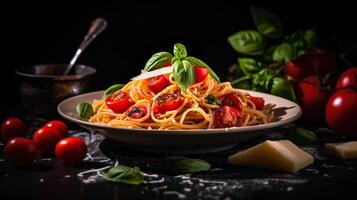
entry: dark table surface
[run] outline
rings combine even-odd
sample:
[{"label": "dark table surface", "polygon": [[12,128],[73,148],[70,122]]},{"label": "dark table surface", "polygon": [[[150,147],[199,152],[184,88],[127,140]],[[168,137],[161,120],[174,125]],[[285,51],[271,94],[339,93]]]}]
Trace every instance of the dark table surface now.
[{"label": "dark table surface", "polygon": [[[5,160],[3,156],[3,144],[0,142],[0,199],[100,199],[247,199],[255,199],[259,198],[272,199],[338,199],[345,197],[356,197],[357,183],[357,160],[338,160],[330,157],[323,147],[326,142],[334,142],[348,140],[342,137],[338,137],[325,128],[311,128],[319,137],[318,143],[314,145],[305,145],[300,147],[314,156],[315,163],[296,173],[281,173],[258,169],[227,165],[227,156],[259,143],[267,139],[277,140],[284,138],[280,132],[274,132],[247,142],[238,144],[235,148],[221,152],[199,155],[191,155],[185,157],[206,159],[212,166],[211,171],[188,174],[174,174],[168,170],[170,163],[178,156],[153,154],[131,150],[116,142],[104,138],[100,135],[93,134],[70,123],[70,134],[84,138],[88,148],[88,153],[84,162],[75,166],[66,166],[55,158],[43,157],[31,167],[23,168],[15,167]],[[139,167],[143,172],[148,185],[132,186],[122,184],[107,182],[103,180],[99,172],[102,168],[117,163]],[[35,119],[27,117],[20,108],[1,108],[1,119],[11,116],[17,116],[26,120],[28,124],[32,124],[32,131],[41,126],[48,119]]]}]

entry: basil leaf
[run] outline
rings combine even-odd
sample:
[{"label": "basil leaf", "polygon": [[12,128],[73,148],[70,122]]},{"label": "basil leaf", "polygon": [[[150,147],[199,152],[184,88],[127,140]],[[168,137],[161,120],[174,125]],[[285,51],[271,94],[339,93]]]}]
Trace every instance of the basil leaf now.
[{"label": "basil leaf", "polygon": [[180,59],[187,57],[187,51],[184,45],[180,43],[178,43],[174,45],[174,51],[173,49],[174,55],[174,57]]},{"label": "basil leaf", "polygon": [[268,92],[270,88],[271,84],[271,80],[276,76],[274,72],[271,70],[267,68],[263,69],[257,73],[252,75],[252,78],[253,90]]},{"label": "basil leaf", "polygon": [[273,55],[277,47],[277,45],[273,45],[269,47],[263,54],[263,58],[267,61],[272,62],[273,60]]},{"label": "basil leaf", "polygon": [[220,82],[219,78],[215,73],[206,63],[199,59],[194,57],[187,57],[183,60],[189,61],[193,66],[206,67],[208,70],[209,75],[213,78],[218,82]]},{"label": "basil leaf", "polygon": [[122,88],[124,85],[125,84],[115,84],[113,85],[106,89],[106,90],[103,95],[103,99],[104,98],[111,95]]},{"label": "basil leaf", "polygon": [[195,74],[193,67],[190,62],[186,61],[187,60],[179,61],[181,60],[176,60],[173,65],[173,76],[179,87],[180,87],[181,91],[185,92],[190,85],[195,81]]},{"label": "basil leaf", "polygon": [[306,42],[308,46],[312,46],[316,41],[317,39],[316,32],[313,30],[306,30],[304,34],[304,39]]},{"label": "basil leaf", "polygon": [[207,103],[217,105],[221,106],[220,105],[222,104],[221,101],[220,101],[215,97],[211,94],[209,94],[205,99]]},{"label": "basil leaf", "polygon": [[76,108],[76,111],[79,116],[80,117],[84,119],[89,119],[93,114],[93,110],[92,105],[88,103],[83,102],[79,104],[78,104]]},{"label": "basil leaf", "polygon": [[133,185],[145,184],[147,183],[144,178],[139,168],[135,167],[133,168],[122,165],[118,165],[120,166],[116,166],[108,168],[107,168],[101,171],[102,174],[104,179],[108,181],[121,183]]},{"label": "basil leaf", "polygon": [[293,143],[303,145],[309,145],[314,144],[318,141],[317,140],[316,134],[309,130],[298,126],[299,127],[290,127],[284,131],[284,138],[285,138],[292,141]]},{"label": "basil leaf", "polygon": [[171,61],[172,57],[172,55],[168,52],[159,52],[152,55],[152,56],[147,62],[144,68],[144,71],[149,71],[163,67]]},{"label": "basil leaf", "polygon": [[240,31],[228,37],[228,40],[231,45],[237,52],[249,55],[260,55],[264,52],[265,44],[265,40],[262,35],[258,32],[254,30],[250,30],[246,31]]},{"label": "basil leaf", "polygon": [[238,60],[239,66],[243,73],[247,75],[253,74],[257,72],[262,69],[262,64],[259,62],[251,58],[238,58]]},{"label": "basil leaf", "polygon": [[268,37],[273,38],[277,38],[281,37],[283,32],[281,20],[275,15],[272,13],[264,9],[257,7],[252,6],[254,7],[251,7],[251,11],[253,18],[255,24],[259,32]]},{"label": "basil leaf", "polygon": [[178,173],[190,173],[202,171],[206,171],[210,169],[211,167],[211,165],[207,162],[205,160],[199,159],[185,159],[175,162],[172,168],[172,171]]},{"label": "basil leaf", "polygon": [[293,59],[293,49],[291,45],[287,43],[283,43],[276,47],[276,48],[273,54],[273,57],[272,57],[274,61],[287,63],[288,62]]},{"label": "basil leaf", "polygon": [[307,45],[307,44],[304,38],[304,33],[301,31],[297,31],[288,36],[287,35],[286,42],[290,44],[295,50],[296,51],[305,50]]},{"label": "basil leaf", "polygon": [[296,101],[296,97],[291,83],[287,80],[283,78],[279,77],[275,77],[272,82],[272,84],[270,92],[271,94],[286,98],[287,99],[294,101]]}]

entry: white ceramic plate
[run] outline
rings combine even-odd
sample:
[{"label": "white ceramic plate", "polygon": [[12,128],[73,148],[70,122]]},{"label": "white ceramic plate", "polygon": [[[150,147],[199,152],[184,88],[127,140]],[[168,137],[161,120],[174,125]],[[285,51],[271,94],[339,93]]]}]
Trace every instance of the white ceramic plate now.
[{"label": "white ceramic plate", "polygon": [[118,141],[131,148],[147,151],[154,152],[172,154],[185,154],[206,153],[224,150],[232,147],[238,143],[244,141],[254,138],[260,135],[269,133],[281,127],[298,119],[302,113],[301,108],[295,103],[286,99],[265,93],[242,90],[251,94],[252,96],[263,97],[266,103],[271,103],[276,104],[274,111],[277,120],[271,123],[252,126],[232,128],[208,129],[186,130],[158,130],[136,129],[113,127],[93,124],[79,118],[75,112],[75,108],[79,103],[84,102],[91,103],[93,99],[100,99],[104,91],[100,91],[88,93],[69,98],[61,102],[58,106],[58,111],[61,116],[95,133],[104,135],[106,137]]}]

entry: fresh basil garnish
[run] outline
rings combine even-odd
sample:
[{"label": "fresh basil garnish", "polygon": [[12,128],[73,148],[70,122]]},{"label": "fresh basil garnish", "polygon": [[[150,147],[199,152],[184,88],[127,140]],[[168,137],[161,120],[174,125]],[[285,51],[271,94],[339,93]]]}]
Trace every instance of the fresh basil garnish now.
[{"label": "fresh basil garnish", "polygon": [[187,51],[184,45],[180,43],[178,43],[174,45],[174,51],[173,49],[174,55],[174,56],[176,59],[180,59],[181,60],[186,57],[187,57]]},{"label": "fresh basil garnish", "polygon": [[210,169],[211,167],[211,165],[207,162],[205,160],[199,159],[183,159],[178,161],[177,161],[173,164],[172,169],[173,172],[178,173],[190,173],[202,171],[206,171]]},{"label": "fresh basil garnish", "polygon": [[307,129],[298,126],[296,127],[291,127],[287,128],[284,132],[284,138],[285,138],[292,141],[293,143],[303,145],[308,145],[315,144],[317,141],[317,137],[314,132],[311,131]]},{"label": "fresh basil garnish", "polygon": [[183,92],[187,90],[187,89],[195,80],[195,73],[193,67],[190,62],[189,62],[185,60],[181,61],[182,60],[176,60],[173,64],[173,76],[178,85]]},{"label": "fresh basil garnish", "polygon": [[147,183],[144,178],[139,168],[135,167],[134,168],[125,166],[123,165],[117,165],[119,166],[115,166],[108,168],[107,168],[101,171],[102,174],[104,179],[108,181],[122,183],[126,184],[135,185],[145,184]]},{"label": "fresh basil garnish", "polygon": [[280,62],[282,63],[286,63],[293,59],[294,57],[293,52],[294,54],[292,46],[288,43],[284,43],[286,42],[283,43],[276,47],[272,57],[274,61]]},{"label": "fresh basil garnish", "polygon": [[204,67],[208,69],[208,71],[209,75],[213,78],[218,82],[220,82],[219,78],[215,73],[206,63],[199,59],[191,56],[187,57],[184,59],[188,61],[194,66]]},{"label": "fresh basil garnish", "polygon": [[237,52],[249,55],[260,55],[264,52],[265,44],[265,40],[263,36],[258,31],[252,30],[249,30],[245,31],[240,31],[228,37],[228,40],[231,45]]},{"label": "fresh basil garnish", "polygon": [[283,78],[279,77],[275,77],[272,81],[272,84],[270,92],[271,94],[286,98],[287,99],[294,101],[296,101],[296,97],[294,92],[292,84],[287,80]]},{"label": "fresh basil garnish", "polygon": [[253,18],[255,24],[259,32],[268,37],[273,38],[278,38],[282,36],[283,30],[281,20],[274,14],[264,9],[257,7],[252,6],[254,7],[251,7],[251,11]]},{"label": "fresh basil garnish", "polygon": [[239,66],[242,71],[245,75],[250,75],[256,73],[262,69],[262,63],[259,62],[254,59],[250,58],[238,58],[238,60]]},{"label": "fresh basil garnish", "polygon": [[155,53],[147,62],[144,68],[144,71],[149,71],[163,67],[171,61],[173,57],[169,52],[157,52],[159,53]]},{"label": "fresh basil garnish", "polygon": [[215,97],[211,94],[209,94],[205,99],[207,103],[211,104],[220,105],[222,104],[221,101],[220,101]]},{"label": "fresh basil garnish", "polygon": [[124,85],[125,84],[115,84],[107,88],[103,95],[103,99],[104,98],[113,94],[117,91],[121,89]]},{"label": "fresh basil garnish", "polygon": [[80,118],[87,119],[89,119],[93,114],[93,110],[92,105],[88,103],[83,102],[79,104],[78,104],[76,108],[76,111]]}]

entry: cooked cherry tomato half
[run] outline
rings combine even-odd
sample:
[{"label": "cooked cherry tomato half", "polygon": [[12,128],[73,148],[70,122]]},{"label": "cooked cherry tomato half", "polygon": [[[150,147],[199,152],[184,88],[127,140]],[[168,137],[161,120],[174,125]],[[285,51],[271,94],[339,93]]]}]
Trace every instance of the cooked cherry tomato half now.
[{"label": "cooked cherry tomato half", "polygon": [[43,126],[48,127],[54,127],[59,129],[63,137],[66,137],[68,134],[68,129],[67,125],[63,122],[58,120],[53,120],[48,122]]},{"label": "cooked cherry tomato half", "polygon": [[4,149],[4,153],[5,159],[6,159],[12,162],[17,165],[28,165],[32,164],[34,160],[36,160],[39,156],[39,150],[36,144],[32,140],[25,138],[20,137],[16,137],[7,142]]},{"label": "cooked cherry tomato half", "polygon": [[114,112],[117,113],[121,113],[125,112],[128,108],[134,104],[134,103],[128,94],[122,91],[121,91],[114,93],[114,94],[107,97],[105,101],[107,106]]},{"label": "cooked cherry tomato half", "polygon": [[337,82],[336,87],[337,88],[344,88],[349,86],[352,87],[357,88],[357,67],[352,67],[354,68],[351,68],[342,73]]},{"label": "cooked cherry tomato half", "polygon": [[208,69],[204,67],[194,67],[195,75],[195,79],[196,83],[198,83],[204,81],[208,75]]},{"label": "cooked cherry tomato half", "polygon": [[255,104],[256,108],[256,109],[261,110],[263,110],[265,102],[266,101],[262,98],[261,97],[247,96],[247,98]]},{"label": "cooked cherry tomato half", "polygon": [[230,127],[239,126],[241,122],[241,112],[235,108],[234,107],[226,106],[221,106],[215,110],[214,115],[214,127],[217,128],[221,128]]},{"label": "cooked cherry tomato half", "polygon": [[13,118],[9,118],[4,121],[1,126],[1,136],[3,141],[6,142],[13,138],[17,137],[21,137],[26,135],[27,130],[26,126],[23,121],[17,118],[11,117]]},{"label": "cooked cherry tomato half", "polygon": [[79,138],[75,137],[68,137],[70,138],[65,138],[59,141],[57,144],[55,149],[56,157],[63,161],[67,164],[75,164],[80,162],[85,158],[87,151],[87,147],[85,143]]},{"label": "cooked cherry tomato half", "polygon": [[147,113],[147,109],[145,107],[141,106],[137,107],[138,106],[133,106],[129,109],[128,114],[128,116],[134,119],[139,119],[144,117]]},{"label": "cooked cherry tomato half", "polygon": [[158,93],[164,89],[168,86],[170,85],[170,83],[167,76],[165,75],[160,75],[148,79],[147,81],[148,87],[151,91],[155,93],[155,94]]},{"label": "cooked cherry tomato half", "polygon": [[242,109],[242,105],[238,97],[233,93],[230,93],[223,95],[220,97],[219,96],[219,100],[223,106],[228,106],[236,108],[239,111],[243,110]]},{"label": "cooked cherry tomato half", "polygon": [[42,153],[46,155],[53,155],[54,153],[55,147],[58,141],[60,141],[63,137],[63,136],[58,128],[54,127],[46,127],[46,126],[41,128],[36,131],[33,137],[34,142],[35,142]]},{"label": "cooked cherry tomato half", "polygon": [[343,89],[338,90],[332,95],[327,104],[326,109],[326,120],[329,128],[333,130],[336,134],[351,136],[357,136],[357,127],[356,123],[357,115],[357,92],[349,88]]},{"label": "cooked cherry tomato half", "polygon": [[165,93],[156,98],[153,105],[153,109],[154,113],[164,113],[168,111],[174,110],[178,108],[182,105],[183,101],[182,96],[178,93]]}]

